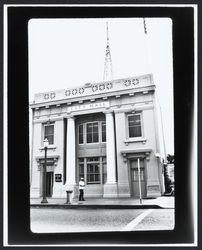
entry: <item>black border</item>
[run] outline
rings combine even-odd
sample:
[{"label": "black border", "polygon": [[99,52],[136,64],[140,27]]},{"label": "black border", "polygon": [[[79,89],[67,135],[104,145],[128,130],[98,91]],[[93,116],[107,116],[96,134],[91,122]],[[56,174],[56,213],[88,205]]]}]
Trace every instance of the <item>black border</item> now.
[{"label": "black border", "polygon": [[[54,244],[58,245],[63,244],[150,244],[193,243],[194,237],[193,223],[191,203],[190,174],[191,170],[190,161],[190,154],[191,150],[194,92],[194,16],[193,7],[132,7],[128,8],[124,7],[62,7],[8,7],[8,240],[9,244]],[[176,226],[174,231],[161,231],[118,233],[107,233],[35,234],[31,233],[29,226],[29,157],[28,88],[28,38],[27,27],[28,21],[32,18],[75,18],[77,17],[81,18],[116,17],[168,17],[172,19],[173,23],[173,42],[174,64],[174,112],[175,134],[176,198]]]}]

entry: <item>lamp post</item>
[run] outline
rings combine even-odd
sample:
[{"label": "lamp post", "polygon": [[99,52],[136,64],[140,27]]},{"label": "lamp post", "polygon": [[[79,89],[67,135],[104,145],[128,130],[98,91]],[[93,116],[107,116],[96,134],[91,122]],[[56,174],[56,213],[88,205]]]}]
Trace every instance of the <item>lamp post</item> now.
[{"label": "lamp post", "polygon": [[47,159],[47,150],[49,143],[47,138],[45,138],[44,141],[44,147],[45,155],[43,169],[43,188],[42,190],[43,194],[43,198],[41,202],[42,203],[48,203],[47,199],[46,198],[46,175]]}]

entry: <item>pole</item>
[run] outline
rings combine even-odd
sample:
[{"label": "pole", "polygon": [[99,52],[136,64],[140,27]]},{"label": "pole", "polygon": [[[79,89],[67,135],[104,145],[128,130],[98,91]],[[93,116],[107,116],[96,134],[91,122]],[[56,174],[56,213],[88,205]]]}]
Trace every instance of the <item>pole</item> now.
[{"label": "pole", "polygon": [[47,147],[44,147],[45,152],[45,156],[43,168],[43,198],[41,202],[42,203],[48,203],[47,199],[46,198],[46,172],[47,158]]},{"label": "pole", "polygon": [[140,204],[142,204],[142,198],[141,185],[140,172],[140,159],[139,158],[137,159],[138,165],[138,178],[139,186],[139,190]]}]

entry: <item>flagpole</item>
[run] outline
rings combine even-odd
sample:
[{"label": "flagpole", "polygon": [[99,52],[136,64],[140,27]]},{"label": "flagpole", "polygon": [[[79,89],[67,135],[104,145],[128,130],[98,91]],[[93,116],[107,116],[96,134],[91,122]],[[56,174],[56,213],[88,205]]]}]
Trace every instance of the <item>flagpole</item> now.
[{"label": "flagpole", "polygon": [[147,39],[148,33],[146,23],[146,21],[144,17],[143,19],[144,35],[144,40],[143,38],[144,42],[144,46],[145,44],[144,48],[145,60],[146,72],[149,73],[151,72],[149,72],[150,68],[149,61],[148,52],[148,48]]}]

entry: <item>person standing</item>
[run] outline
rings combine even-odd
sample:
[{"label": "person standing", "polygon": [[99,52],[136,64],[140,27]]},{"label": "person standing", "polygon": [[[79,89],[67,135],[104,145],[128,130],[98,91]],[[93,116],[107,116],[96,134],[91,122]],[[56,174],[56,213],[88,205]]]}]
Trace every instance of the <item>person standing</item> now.
[{"label": "person standing", "polygon": [[84,189],[85,187],[84,178],[81,177],[79,183],[79,193],[80,191],[79,196],[79,201],[85,201],[84,198]]}]

